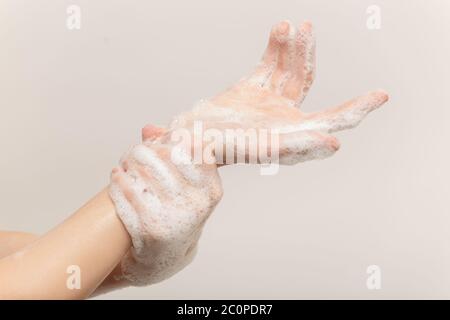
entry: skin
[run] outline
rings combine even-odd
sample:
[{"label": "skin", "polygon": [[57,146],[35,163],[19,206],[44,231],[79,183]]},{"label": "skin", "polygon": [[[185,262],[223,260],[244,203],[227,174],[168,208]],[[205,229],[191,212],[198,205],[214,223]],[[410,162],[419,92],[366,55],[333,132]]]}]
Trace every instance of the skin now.
[{"label": "skin", "polygon": [[[222,196],[222,187],[216,164],[194,164],[185,152],[185,159],[190,161],[183,163],[171,162],[171,155],[172,151],[183,152],[180,148],[176,149],[172,144],[162,144],[156,141],[157,135],[151,133],[142,143],[133,147],[122,157],[120,166],[114,169],[111,178],[112,183],[111,196],[119,204],[118,208],[128,207],[128,209],[119,209],[118,214],[123,217],[123,221],[130,221],[130,216],[134,217],[132,222],[125,223],[132,236],[134,246],[133,254],[127,255],[122,262],[122,270],[126,278],[137,285],[147,285],[162,281],[179,271],[192,261],[203,226]],[[153,126],[154,132],[161,135],[164,131]],[[147,133],[151,128],[147,127],[143,129]]]},{"label": "skin", "polygon": [[[285,21],[275,25],[271,32],[268,45],[261,61],[251,75],[245,77],[227,90],[208,100],[200,112],[188,112],[182,115],[166,129],[150,125],[145,127],[142,132],[143,138],[162,142],[167,141],[169,133],[181,126],[189,127],[196,120],[202,120],[206,126],[220,129],[235,128],[276,129],[280,131],[280,163],[291,164],[315,158],[307,155],[322,148],[328,156],[339,149],[339,141],[329,133],[356,127],[367,114],[376,109],[388,100],[387,94],[382,91],[373,91],[332,108],[317,113],[304,113],[299,109],[315,78],[315,47],[311,24],[307,21],[295,29],[289,22]],[[103,190],[66,220],[52,230],[40,237],[20,232],[0,232],[0,298],[7,299],[21,298],[28,299],[78,299],[126,285],[114,278],[121,273],[118,264],[131,247],[131,238],[116,213],[114,206],[107,193]],[[69,290],[66,286],[67,275],[66,270],[69,265],[79,265],[82,271],[82,286],[80,290]],[[225,109],[241,120],[232,122],[226,116],[218,117],[216,111]],[[304,141],[313,141],[307,145]]]},{"label": "skin", "polygon": [[[106,191],[103,190],[65,221],[41,237],[33,240],[31,236],[15,235],[20,242],[11,246],[4,252],[24,245],[29,240],[33,241],[24,247],[0,260],[0,284],[1,282],[0,299],[79,299],[89,297],[114,269],[131,245],[130,237],[116,214],[115,209]],[[65,284],[69,275],[65,272],[70,265],[78,265],[82,272],[82,285],[80,290],[69,290]]]},{"label": "skin", "polygon": [[[331,156],[339,149],[340,143],[331,133],[355,127],[371,112],[387,102],[389,96],[382,90],[373,91],[320,112],[304,113],[300,108],[315,78],[315,43],[311,22],[304,22],[296,29],[289,21],[284,21],[272,27],[267,47],[260,62],[251,74],[244,77],[230,88],[210,99],[198,110],[185,113],[170,125],[169,130],[176,130],[179,125],[191,127],[194,121],[202,120],[205,127],[224,129],[230,128],[279,130],[280,134],[280,164],[292,164],[316,158],[313,153]],[[217,116],[219,110],[232,116]],[[240,119],[236,121],[230,121],[229,118]]]}]

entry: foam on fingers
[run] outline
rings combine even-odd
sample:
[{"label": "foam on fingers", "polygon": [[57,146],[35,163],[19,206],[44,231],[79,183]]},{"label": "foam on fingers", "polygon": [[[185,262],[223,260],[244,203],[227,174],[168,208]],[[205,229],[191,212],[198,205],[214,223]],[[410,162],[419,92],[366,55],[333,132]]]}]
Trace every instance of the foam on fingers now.
[{"label": "foam on fingers", "polygon": [[286,133],[280,135],[280,154],[279,156],[280,164],[289,165],[293,165],[298,163],[315,159],[322,159],[332,156],[340,147],[339,141],[335,137],[316,131],[297,131],[299,132]]},{"label": "foam on fingers", "polygon": [[272,74],[270,82],[270,87],[274,90],[281,93],[282,89],[290,75],[290,71],[293,64],[295,52],[294,40],[295,36],[295,29],[289,21],[283,21],[277,26],[276,33],[276,37],[279,43],[279,47],[277,60],[277,64],[273,73]]},{"label": "foam on fingers", "polygon": [[[127,171],[120,167],[113,170],[109,192],[116,208],[117,213],[124,224],[132,239],[133,247],[122,260],[121,264],[123,277],[134,285],[145,285],[161,281],[169,277],[183,268],[192,260],[201,230],[205,220],[210,214],[221,197],[221,184],[216,168],[196,166],[192,163],[184,163],[182,168],[169,162],[168,158],[164,157],[163,151],[170,147],[155,142],[151,144],[141,144],[132,148],[121,160],[121,164],[127,166]],[[204,182],[199,184],[199,179]]]},{"label": "foam on fingers", "polygon": [[132,151],[132,156],[134,160],[147,167],[154,168],[153,171],[156,179],[169,190],[176,192],[179,190],[180,186],[177,181],[173,176],[167,164],[158,156],[157,151],[150,148],[142,144],[141,144],[134,147]]},{"label": "foam on fingers", "polygon": [[297,106],[300,106],[309,91],[310,87],[311,87],[315,77],[315,52],[316,48],[315,39],[313,31],[312,23],[307,21],[300,26],[296,41],[298,46],[301,46],[298,48],[300,55],[303,53],[303,62],[301,66],[302,70],[302,84],[300,94],[297,100]]},{"label": "foam on fingers", "polygon": [[369,113],[375,110],[388,101],[388,97],[387,93],[381,90],[377,90],[346,102],[337,107],[328,109],[324,111],[306,115],[298,125],[294,126],[296,130],[315,130],[324,131],[330,133],[356,127]]},{"label": "foam on fingers", "polygon": [[266,49],[260,62],[254,71],[246,80],[253,84],[263,87],[273,72],[277,62],[279,47],[279,42],[277,38],[277,26],[273,26],[271,30],[268,43]]}]

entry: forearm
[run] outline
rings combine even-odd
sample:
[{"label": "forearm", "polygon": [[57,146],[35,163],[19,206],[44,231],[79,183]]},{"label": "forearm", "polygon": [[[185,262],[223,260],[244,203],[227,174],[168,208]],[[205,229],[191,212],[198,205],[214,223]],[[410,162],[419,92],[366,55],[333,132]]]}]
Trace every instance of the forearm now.
[{"label": "forearm", "polygon": [[[86,298],[96,289],[115,268],[132,244],[129,235],[115,211],[114,205],[109,198],[107,191],[103,190],[68,219],[46,234],[22,249],[0,260],[0,298],[53,298],[57,299]],[[81,272],[81,288],[72,290],[66,285],[69,275],[66,269],[73,264],[79,267]],[[10,245],[2,248],[2,252],[12,251],[15,247]],[[32,241],[32,236],[28,239]]]},{"label": "forearm", "polygon": [[22,232],[6,231],[0,231],[0,259],[9,255],[23,248],[33,242],[37,240],[39,236],[29,233]]}]

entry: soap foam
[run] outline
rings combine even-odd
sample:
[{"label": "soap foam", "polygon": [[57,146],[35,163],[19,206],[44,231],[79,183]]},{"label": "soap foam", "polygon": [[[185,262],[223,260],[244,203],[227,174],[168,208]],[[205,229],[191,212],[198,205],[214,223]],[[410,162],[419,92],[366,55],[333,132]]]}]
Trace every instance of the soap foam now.
[{"label": "soap foam", "polygon": [[[195,165],[191,162],[177,165],[171,164],[162,159],[158,149],[171,148],[167,146],[146,145],[142,144],[133,148],[123,159],[129,166],[127,172],[119,170],[119,174],[123,174],[131,179],[112,179],[110,187],[110,196],[114,203],[118,214],[131,236],[133,247],[122,260],[121,264],[123,276],[134,285],[145,285],[166,279],[186,266],[194,257],[198,240],[204,223],[222,195],[220,180],[215,166],[207,166]],[[146,166],[158,179],[149,179],[140,175],[138,170],[134,170],[139,166]],[[132,191],[134,196],[142,206],[129,202],[124,195],[124,189]],[[179,156],[186,160],[186,154],[177,149]]]},{"label": "soap foam", "polygon": [[153,168],[158,180],[166,187],[171,190],[178,190],[179,186],[173,176],[169,171],[166,164],[160,159],[156,155],[154,151],[147,147],[142,144],[134,147],[132,151],[132,156],[134,160],[140,163],[145,166]]}]

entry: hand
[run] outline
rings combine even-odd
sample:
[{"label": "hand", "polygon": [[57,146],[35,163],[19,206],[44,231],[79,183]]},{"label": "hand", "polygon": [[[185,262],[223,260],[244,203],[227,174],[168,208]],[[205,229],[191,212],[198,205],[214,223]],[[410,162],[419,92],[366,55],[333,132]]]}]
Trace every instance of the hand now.
[{"label": "hand", "polygon": [[[143,130],[143,143],[133,147],[121,160],[121,166],[113,170],[110,193],[120,217],[124,223],[132,238],[133,246],[121,262],[123,276],[135,285],[146,285],[164,280],[177,272],[190,263],[194,256],[203,225],[222,196],[222,188],[216,165],[194,165],[184,150],[174,150],[174,145],[158,143],[157,138],[164,134],[164,130],[148,124]],[[182,163],[177,163],[174,155],[178,155]]]},{"label": "hand", "polygon": [[271,129],[280,133],[280,163],[291,164],[306,160],[331,156],[339,147],[339,141],[328,133],[356,127],[368,113],[379,107],[388,100],[388,95],[382,91],[374,91],[344,103],[337,107],[314,113],[304,113],[299,108],[313,82],[315,75],[315,43],[310,22],[304,22],[297,30],[288,22],[281,22],[272,29],[268,45],[261,61],[252,74],[244,78],[224,92],[208,100],[203,101],[190,112],[183,114],[172,123],[169,128],[190,127],[194,121],[203,121],[206,127],[221,129],[230,128],[257,129]]}]

